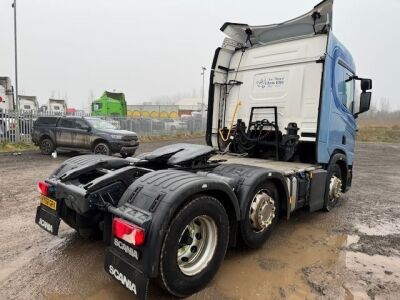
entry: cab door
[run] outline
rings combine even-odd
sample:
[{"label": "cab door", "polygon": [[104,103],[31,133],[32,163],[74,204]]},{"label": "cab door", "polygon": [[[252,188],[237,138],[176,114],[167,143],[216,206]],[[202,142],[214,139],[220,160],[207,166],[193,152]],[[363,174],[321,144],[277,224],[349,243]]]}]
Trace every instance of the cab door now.
[{"label": "cab door", "polygon": [[80,118],[76,118],[74,121],[74,143],[77,148],[88,149],[90,149],[90,137],[92,134],[91,129],[90,131],[90,126],[84,119]]},{"label": "cab door", "polygon": [[335,67],[334,94],[338,101],[336,103],[338,107],[338,117],[343,125],[343,131],[341,135],[337,135],[335,142],[340,145],[350,158],[351,162],[354,154],[356,129],[356,122],[354,116],[354,107],[355,87],[354,72],[343,61],[339,59]]},{"label": "cab door", "polygon": [[62,118],[59,122],[57,128],[56,138],[58,147],[59,146],[66,147],[74,147],[73,132],[74,134],[74,122],[72,118]]}]

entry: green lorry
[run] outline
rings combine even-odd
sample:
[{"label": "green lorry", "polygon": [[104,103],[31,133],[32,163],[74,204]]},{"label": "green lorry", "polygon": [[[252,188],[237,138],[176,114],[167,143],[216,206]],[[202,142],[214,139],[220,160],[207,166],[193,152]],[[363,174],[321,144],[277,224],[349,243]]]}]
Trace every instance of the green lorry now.
[{"label": "green lorry", "polygon": [[93,101],[91,108],[92,112],[92,116],[102,116],[123,117],[127,117],[127,106],[124,93],[118,93],[105,91],[100,98]]}]

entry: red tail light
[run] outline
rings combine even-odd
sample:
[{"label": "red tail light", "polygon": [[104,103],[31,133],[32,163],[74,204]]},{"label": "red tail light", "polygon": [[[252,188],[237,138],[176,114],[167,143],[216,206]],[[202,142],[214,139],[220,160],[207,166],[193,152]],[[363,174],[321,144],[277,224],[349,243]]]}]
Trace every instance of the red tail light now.
[{"label": "red tail light", "polygon": [[120,239],[121,239],[133,245],[138,246],[142,245],[144,243],[145,235],[144,229],[136,225],[129,223],[126,221],[120,218],[114,218],[113,221],[113,234]]},{"label": "red tail light", "polygon": [[40,193],[41,194],[45,196],[48,196],[48,189],[49,185],[46,182],[40,181],[38,183],[38,190]]}]

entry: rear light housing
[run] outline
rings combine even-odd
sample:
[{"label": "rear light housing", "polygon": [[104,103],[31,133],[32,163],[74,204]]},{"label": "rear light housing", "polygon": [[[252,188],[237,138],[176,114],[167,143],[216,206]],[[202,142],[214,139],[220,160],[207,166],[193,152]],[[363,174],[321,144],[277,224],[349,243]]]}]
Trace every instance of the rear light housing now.
[{"label": "rear light housing", "polygon": [[45,182],[43,181],[39,181],[38,184],[38,189],[39,193],[45,196],[48,196],[49,189],[49,185]]},{"label": "rear light housing", "polygon": [[128,222],[120,218],[114,218],[112,223],[113,235],[118,238],[125,241],[126,242],[135,246],[139,246],[143,244],[144,244],[145,237],[145,233],[144,229],[134,224]]}]

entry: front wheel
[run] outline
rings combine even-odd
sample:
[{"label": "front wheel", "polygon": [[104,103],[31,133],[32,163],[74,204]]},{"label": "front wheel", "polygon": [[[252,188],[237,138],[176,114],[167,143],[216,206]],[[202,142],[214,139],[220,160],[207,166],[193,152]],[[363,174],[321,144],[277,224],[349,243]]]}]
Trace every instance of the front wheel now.
[{"label": "front wheel", "polygon": [[96,144],[93,150],[94,154],[111,155],[111,150],[108,144],[104,142],[101,142]]},{"label": "front wheel", "polygon": [[327,180],[325,190],[324,201],[324,205],[323,209],[328,212],[332,210],[336,206],[341,195],[343,180],[340,167],[336,164],[333,164],[328,167],[327,174]]},{"label": "front wheel", "polygon": [[224,258],[228,246],[229,228],[229,221],[225,210],[221,203],[215,198],[208,196],[198,196],[181,209],[172,221],[164,239],[161,252],[160,263],[159,281],[162,287],[172,294],[178,297],[186,297],[202,289],[213,278]]}]

